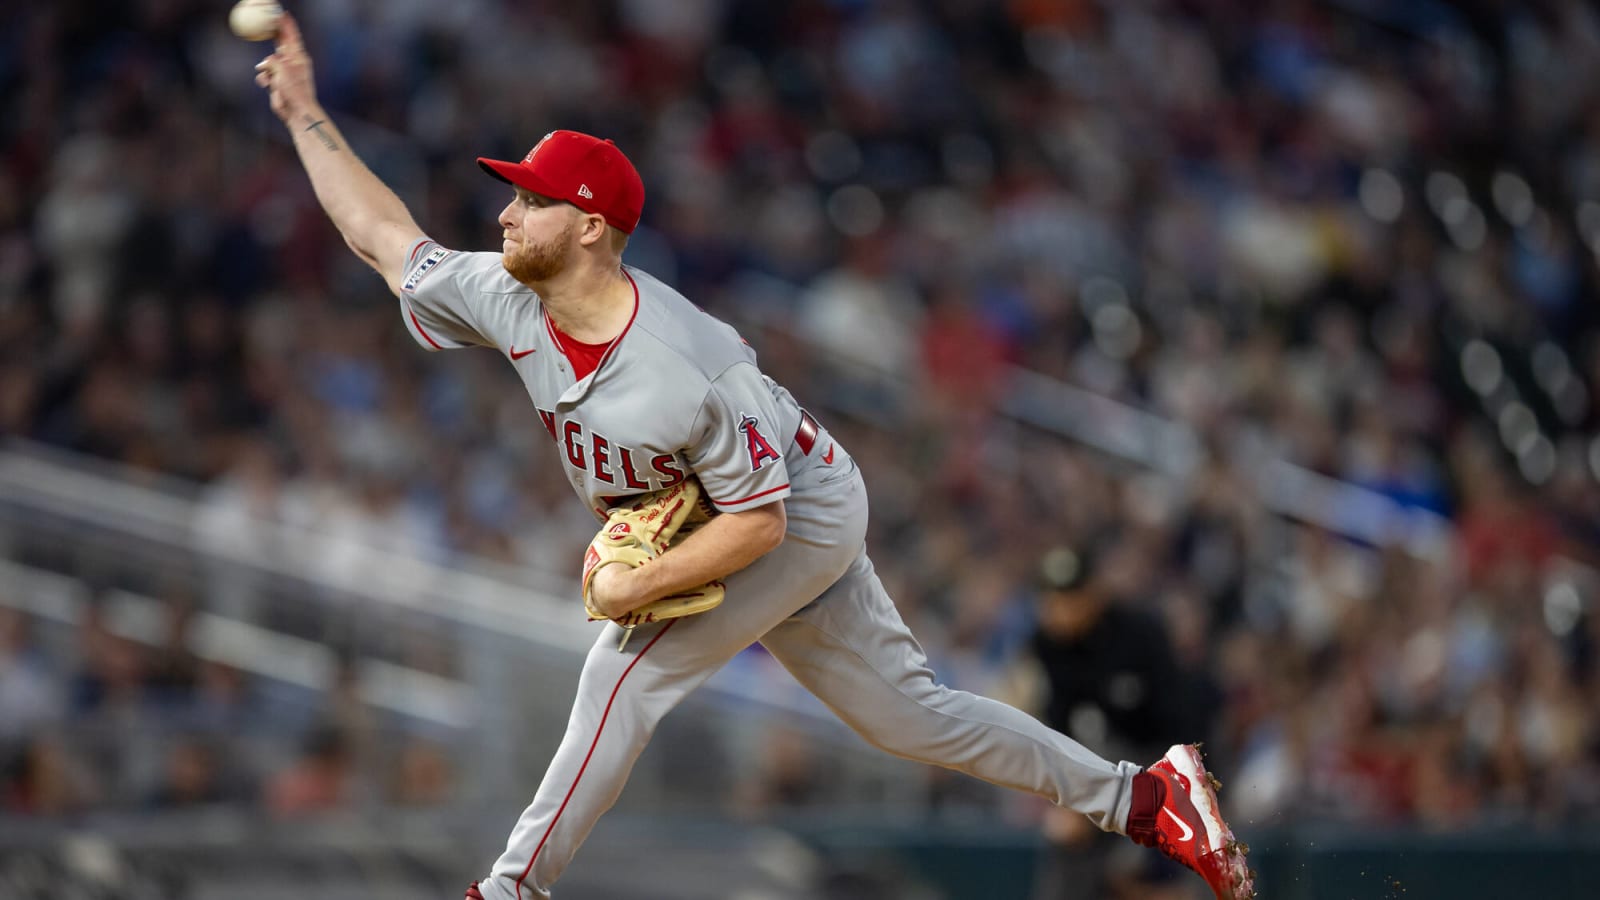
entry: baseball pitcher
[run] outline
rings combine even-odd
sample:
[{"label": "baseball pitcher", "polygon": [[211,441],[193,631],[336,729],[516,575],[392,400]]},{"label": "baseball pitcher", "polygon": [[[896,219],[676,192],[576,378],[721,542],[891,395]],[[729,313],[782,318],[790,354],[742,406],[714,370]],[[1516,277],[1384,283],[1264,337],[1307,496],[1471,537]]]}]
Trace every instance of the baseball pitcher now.
[{"label": "baseball pitcher", "polygon": [[504,241],[497,252],[463,252],[430,241],[399,199],[360,162],[315,97],[310,62],[294,19],[286,18],[256,77],[291,136],[320,203],[353,251],[385,278],[411,337],[427,351],[479,346],[501,354],[518,373],[581,501],[593,510],[600,528],[583,563],[583,605],[573,612],[606,622],[586,659],[565,736],[497,862],[466,895],[487,900],[546,898],[601,814],[612,805],[661,717],[735,655],[756,640],[867,741],[889,752],[1037,794],[1164,853],[1201,874],[1219,898],[1253,897],[1253,876],[1218,807],[1214,782],[1192,746],[1178,745],[1150,767],[1109,762],[1015,708],[940,685],[875,574],[864,548],[868,511],[861,475],[847,450],[757,366],[756,356],[735,332],[659,280],[620,261],[646,195],[637,170],[614,143],[567,130],[548,133],[519,161],[477,160],[484,171],[506,184],[509,201],[499,215]]}]

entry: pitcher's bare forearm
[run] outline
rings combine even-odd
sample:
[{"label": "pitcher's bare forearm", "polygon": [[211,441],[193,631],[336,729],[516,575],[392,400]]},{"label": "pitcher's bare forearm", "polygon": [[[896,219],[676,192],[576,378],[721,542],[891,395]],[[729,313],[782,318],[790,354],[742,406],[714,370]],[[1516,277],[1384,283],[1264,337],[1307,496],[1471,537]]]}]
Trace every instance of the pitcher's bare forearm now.
[{"label": "pitcher's bare forearm", "polygon": [[285,123],[321,206],[354,252],[380,272],[393,289],[398,291],[406,249],[423,233],[400,198],[368,169],[352,150],[335,124],[318,107],[299,112]]},{"label": "pitcher's bare forearm", "polygon": [[743,569],[779,545],[784,539],[787,519],[783,501],[776,501],[754,509],[718,515],[650,563],[633,569],[617,566],[606,567],[596,574],[594,588],[597,609],[613,617],[629,612],[652,601]]},{"label": "pitcher's bare forearm", "polygon": [[274,53],[258,65],[257,83],[268,90],[272,109],[286,125],[321,206],[354,252],[384,277],[392,289],[398,292],[407,249],[422,233],[402,201],[360,161],[316,99],[311,63],[294,18],[286,13],[281,21]]},{"label": "pitcher's bare forearm", "polygon": [[324,147],[330,151],[336,152],[340,150],[339,141],[329,133],[333,128],[326,118],[313,118],[313,113],[307,113],[304,118],[312,120],[304,126],[303,132],[315,134]]}]

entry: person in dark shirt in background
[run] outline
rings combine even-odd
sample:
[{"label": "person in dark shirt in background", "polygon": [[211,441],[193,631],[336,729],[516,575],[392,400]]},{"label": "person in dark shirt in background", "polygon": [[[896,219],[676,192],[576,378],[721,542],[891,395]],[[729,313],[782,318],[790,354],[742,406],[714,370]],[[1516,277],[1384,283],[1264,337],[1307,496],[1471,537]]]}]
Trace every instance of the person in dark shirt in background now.
[{"label": "person in dark shirt in background", "polygon": [[[1204,709],[1219,696],[1214,682],[1206,672],[1185,671],[1177,659],[1164,622],[1154,608],[1132,595],[1112,571],[1131,548],[1109,541],[1093,547],[1054,547],[1041,556],[1036,575],[1038,592],[1037,627],[1029,645],[1045,682],[1044,722],[1099,752],[1142,758],[1190,734],[1191,739],[1208,737]],[[1096,897],[1144,896],[1155,891],[1181,889],[1181,870],[1160,861],[1134,860],[1130,871],[1115,857],[1115,846],[1066,816],[1046,816],[1045,831],[1049,843],[1035,887],[1035,898]]]}]

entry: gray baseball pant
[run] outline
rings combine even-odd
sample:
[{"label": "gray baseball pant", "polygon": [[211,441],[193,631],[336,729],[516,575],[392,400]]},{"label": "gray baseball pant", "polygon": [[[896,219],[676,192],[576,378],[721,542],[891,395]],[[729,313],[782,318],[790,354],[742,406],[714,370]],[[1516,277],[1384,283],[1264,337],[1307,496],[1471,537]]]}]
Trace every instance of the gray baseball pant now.
[{"label": "gray baseball pant", "polygon": [[[609,624],[587,655],[566,733],[530,806],[520,815],[503,854],[479,888],[487,900],[544,900],[600,816],[615,803],[635,762],[662,717],[737,653],[757,640],[807,688],[871,744],[899,756],[960,771],[995,784],[1031,792],[1084,814],[1102,830],[1123,831],[1128,815],[1134,763],[1111,763],[1024,713],[1002,703],[940,685],[865,554],[867,492],[856,473],[820,498],[804,504],[806,518],[790,517],[790,536],[772,552],[726,580],[727,600],[713,612],[641,628],[619,654],[619,627]],[[798,536],[828,534],[826,541]]]}]

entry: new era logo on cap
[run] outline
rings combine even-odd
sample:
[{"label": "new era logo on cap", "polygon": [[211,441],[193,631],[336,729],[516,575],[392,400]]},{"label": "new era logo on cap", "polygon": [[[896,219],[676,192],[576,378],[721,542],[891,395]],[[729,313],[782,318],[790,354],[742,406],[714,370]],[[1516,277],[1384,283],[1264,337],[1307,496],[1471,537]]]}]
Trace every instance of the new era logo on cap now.
[{"label": "new era logo on cap", "polygon": [[631,234],[638,223],[644,199],[643,184],[634,166],[613,142],[575,131],[558,130],[545,135],[519,163],[481,158],[477,161],[484,170],[500,180],[553,199],[567,202],[585,211],[602,216],[610,226]]}]

